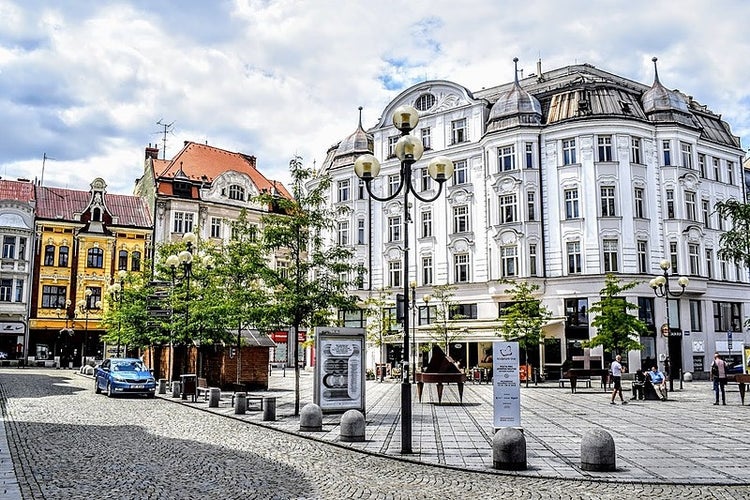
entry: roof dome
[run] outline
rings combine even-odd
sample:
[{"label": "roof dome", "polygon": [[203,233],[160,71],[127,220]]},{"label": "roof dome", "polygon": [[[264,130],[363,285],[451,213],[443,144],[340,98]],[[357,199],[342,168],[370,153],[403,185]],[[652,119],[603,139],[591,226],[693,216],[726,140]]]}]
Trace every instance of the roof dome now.
[{"label": "roof dome", "polygon": [[650,113],[660,111],[677,110],[688,114],[689,110],[686,101],[680,93],[675,91],[671,91],[664,87],[659,80],[656,62],[657,62],[657,57],[652,58],[654,65],[655,80],[651,88],[643,94],[641,100],[645,113]]},{"label": "roof dome", "polygon": [[519,115],[534,115],[531,120],[522,120],[523,123],[540,123],[542,112],[540,103],[535,97],[521,87],[518,80],[518,71],[517,66],[518,58],[514,58],[515,68],[515,73],[514,84],[510,90],[500,95],[498,99],[493,105],[489,114],[489,121],[492,122]]},{"label": "roof dome", "polygon": [[339,143],[336,153],[337,157],[353,154],[372,153],[374,149],[373,136],[366,133],[362,126],[362,106],[359,107],[359,123],[357,128],[354,132]]}]

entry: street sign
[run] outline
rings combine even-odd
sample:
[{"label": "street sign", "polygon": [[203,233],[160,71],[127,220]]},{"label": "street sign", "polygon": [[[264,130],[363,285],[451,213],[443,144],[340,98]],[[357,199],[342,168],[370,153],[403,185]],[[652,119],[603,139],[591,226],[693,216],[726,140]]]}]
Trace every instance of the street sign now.
[{"label": "street sign", "polygon": [[729,331],[727,333],[727,341],[728,351],[730,351],[731,353],[732,347],[732,333],[733,332]]}]

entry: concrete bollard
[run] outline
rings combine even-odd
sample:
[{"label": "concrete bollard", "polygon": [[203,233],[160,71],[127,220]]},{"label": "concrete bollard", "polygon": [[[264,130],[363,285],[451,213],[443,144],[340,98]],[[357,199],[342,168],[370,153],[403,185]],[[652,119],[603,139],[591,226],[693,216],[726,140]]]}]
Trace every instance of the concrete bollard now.
[{"label": "concrete bollard", "polygon": [[693,374],[690,372],[685,372],[683,375],[683,380],[686,382],[692,382],[693,380]]},{"label": "concrete bollard", "polygon": [[275,421],[276,417],[276,397],[263,397],[263,410],[262,421]]},{"label": "concrete bollard", "polygon": [[159,379],[158,384],[158,393],[161,394],[166,394],[167,390],[167,380],[165,379]]},{"label": "concrete bollard", "polygon": [[340,427],[340,440],[346,442],[361,442],[365,440],[365,427],[366,427],[364,415],[359,411],[355,409],[352,409],[345,412],[341,418]]},{"label": "concrete bollard", "polygon": [[494,435],[492,443],[493,455],[493,466],[495,469],[508,470],[527,470],[527,453],[525,437],[520,429],[510,427],[506,427],[498,430]]},{"label": "concrete bollard", "polygon": [[616,470],[616,463],[615,444],[611,435],[606,431],[597,428],[592,430],[582,438],[581,445],[581,469],[588,471],[595,471],[600,472]]},{"label": "concrete bollard", "polygon": [[209,408],[218,408],[221,394],[221,390],[218,388],[211,387],[213,388],[209,388]]},{"label": "concrete bollard", "polygon": [[245,414],[247,410],[247,400],[245,392],[240,392],[235,394],[234,399],[234,414]]},{"label": "concrete bollard", "polygon": [[181,397],[181,383],[178,381],[172,381],[172,398],[177,398]]},{"label": "concrete bollard", "polygon": [[312,402],[303,407],[300,413],[300,431],[315,432],[322,431],[322,411],[320,407]]}]

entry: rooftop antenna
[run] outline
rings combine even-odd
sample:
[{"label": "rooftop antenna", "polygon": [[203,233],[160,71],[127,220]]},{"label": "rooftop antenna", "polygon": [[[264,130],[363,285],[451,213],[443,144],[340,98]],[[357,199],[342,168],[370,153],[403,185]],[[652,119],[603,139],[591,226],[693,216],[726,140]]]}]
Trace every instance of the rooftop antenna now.
[{"label": "rooftop antenna", "polygon": [[43,152],[43,162],[41,171],[40,186],[43,187],[44,177],[45,165],[47,160],[56,160],[46,155],[46,151],[44,154]]},{"label": "rooftop antenna", "polygon": [[163,119],[161,119],[155,123],[163,127],[162,150],[162,159],[165,160],[166,158],[166,149],[167,135],[170,130],[175,122],[167,123],[169,124],[163,122]]}]

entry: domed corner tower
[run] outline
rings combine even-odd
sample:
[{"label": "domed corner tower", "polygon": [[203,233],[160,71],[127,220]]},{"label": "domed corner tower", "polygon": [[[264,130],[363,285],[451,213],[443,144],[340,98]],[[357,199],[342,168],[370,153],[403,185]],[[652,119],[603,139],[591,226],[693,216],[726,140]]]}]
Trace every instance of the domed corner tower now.
[{"label": "domed corner tower", "polygon": [[540,102],[532,95],[521,87],[518,78],[518,58],[514,58],[514,84],[509,90],[501,94],[492,106],[488,117],[487,128],[487,132],[523,125],[537,126],[541,125],[542,119],[542,110]]}]

